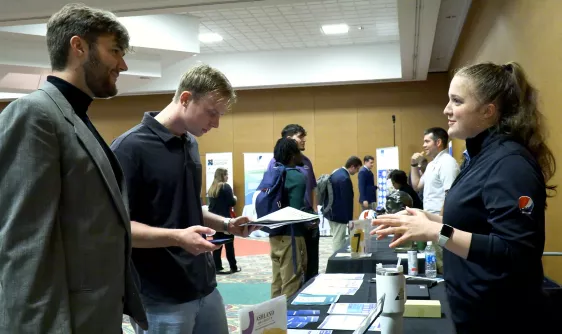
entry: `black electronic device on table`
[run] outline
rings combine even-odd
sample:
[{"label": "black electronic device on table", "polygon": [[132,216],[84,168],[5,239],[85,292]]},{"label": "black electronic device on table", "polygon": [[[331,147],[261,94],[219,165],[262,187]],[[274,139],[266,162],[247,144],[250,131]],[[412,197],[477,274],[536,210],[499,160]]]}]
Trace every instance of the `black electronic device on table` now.
[{"label": "black electronic device on table", "polygon": [[430,298],[429,292],[429,288],[427,284],[406,284],[406,293],[407,299],[425,300],[429,300]]}]

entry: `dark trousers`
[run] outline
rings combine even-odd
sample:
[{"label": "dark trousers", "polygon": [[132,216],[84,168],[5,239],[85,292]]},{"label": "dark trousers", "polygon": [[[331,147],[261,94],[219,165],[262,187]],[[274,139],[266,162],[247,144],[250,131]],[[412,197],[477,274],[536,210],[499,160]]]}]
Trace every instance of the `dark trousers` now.
[{"label": "dark trousers", "polygon": [[[237,272],[237,263],[235,257],[234,242],[230,242],[223,245],[226,250],[226,254],[229,265],[232,272]],[[222,265],[221,254],[223,246],[213,252],[213,256],[215,264],[216,270],[220,271],[224,269]],[[225,239],[227,238],[234,239],[234,235],[227,234],[220,232],[216,232],[212,239]]]},{"label": "dark trousers", "polygon": [[318,275],[319,265],[319,244],[320,236],[318,227],[311,229],[306,229],[304,236],[306,246],[307,254],[307,268],[305,274],[305,282]]}]

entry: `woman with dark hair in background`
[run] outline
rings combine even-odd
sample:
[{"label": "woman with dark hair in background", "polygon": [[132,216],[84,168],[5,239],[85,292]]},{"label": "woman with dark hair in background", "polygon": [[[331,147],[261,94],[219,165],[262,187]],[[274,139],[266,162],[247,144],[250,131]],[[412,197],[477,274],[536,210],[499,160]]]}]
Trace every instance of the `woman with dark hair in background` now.
[{"label": "woman with dark hair in background", "polygon": [[[306,228],[305,223],[297,223],[272,229],[269,233],[270,247],[271,247],[272,273],[271,297],[275,298],[283,294],[288,298],[297,292],[303,285],[307,266],[307,250],[304,235]],[[295,139],[283,137],[277,141],[274,150],[274,158],[277,164],[283,165],[286,171],[283,188],[282,207],[288,206],[300,210],[306,209],[305,199],[306,185],[306,176],[295,167],[302,163],[302,154]]]},{"label": "woman with dark hair in background", "polygon": [[516,63],[501,65],[485,63],[461,68],[455,75],[449,87],[449,102],[443,112],[448,118],[450,136],[466,140],[468,161],[447,194],[442,217],[419,210],[408,209],[406,213],[382,216],[372,222],[379,226],[374,232],[380,237],[395,233],[395,239],[390,246],[394,247],[408,240],[437,242],[444,247],[444,275],[452,317],[458,333],[537,333],[549,319],[544,315],[548,312],[542,290],[543,278],[542,256],[545,242],[545,215],[547,192],[556,188],[547,184],[554,174],[556,168],[554,156],[546,144],[543,116],[537,105],[537,91],[529,84],[521,67]]},{"label": "woman with dark hair in background", "polygon": [[[236,204],[236,196],[233,195],[233,190],[227,182],[228,180],[228,171],[225,169],[220,167],[216,169],[213,182],[208,192],[209,200],[209,212],[228,218],[230,217],[231,208]],[[233,239],[232,242],[225,243],[226,254],[230,268],[230,272],[225,272],[223,267],[221,258],[222,246],[213,252],[213,256],[217,273],[218,274],[226,274],[239,272],[241,268],[237,266],[234,247],[234,237],[233,235],[217,231],[213,238],[214,239],[225,239],[229,238]]]},{"label": "woman with dark hair in background", "polygon": [[423,209],[423,204],[415,190],[408,184],[408,178],[405,172],[401,170],[392,170],[388,177],[391,181],[394,188],[400,191],[404,192],[410,196],[412,200],[411,207],[418,209]]}]

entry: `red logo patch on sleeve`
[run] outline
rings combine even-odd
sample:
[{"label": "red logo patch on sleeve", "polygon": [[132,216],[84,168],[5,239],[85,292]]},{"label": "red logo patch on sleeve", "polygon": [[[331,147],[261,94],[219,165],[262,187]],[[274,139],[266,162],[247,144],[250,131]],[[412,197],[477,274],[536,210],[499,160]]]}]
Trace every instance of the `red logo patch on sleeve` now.
[{"label": "red logo patch on sleeve", "polygon": [[524,214],[529,215],[531,214],[534,207],[534,203],[532,199],[528,196],[521,196],[519,199],[518,204],[520,211]]}]

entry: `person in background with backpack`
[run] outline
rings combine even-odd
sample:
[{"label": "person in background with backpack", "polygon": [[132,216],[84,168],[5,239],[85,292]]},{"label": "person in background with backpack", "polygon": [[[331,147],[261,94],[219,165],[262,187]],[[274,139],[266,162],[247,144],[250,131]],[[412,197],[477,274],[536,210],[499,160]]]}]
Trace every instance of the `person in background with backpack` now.
[{"label": "person in background with backpack", "polygon": [[[352,156],[347,161],[344,167],[335,170],[329,178],[332,190],[332,202],[331,209],[323,214],[329,222],[333,237],[332,244],[333,251],[335,252],[343,247],[345,243],[348,222],[353,219],[353,212],[354,194],[352,182],[350,177],[358,172],[362,166],[362,162],[357,156]],[[329,203],[323,203],[324,207]]]},{"label": "person in background with backpack", "polygon": [[[305,203],[308,206],[307,210],[314,212],[317,210],[317,201],[314,190],[317,186],[315,174],[311,161],[306,155],[302,154],[305,150],[307,132],[301,125],[295,124],[289,124],[284,127],[281,133],[281,138],[290,138],[296,141],[302,157],[302,162],[295,167],[306,177]],[[319,265],[319,245],[320,233],[318,224],[309,224],[307,229],[304,232],[304,236],[307,247],[307,270],[305,276],[305,282],[318,275]],[[268,170],[274,167],[276,161],[273,157],[268,166]]]},{"label": "person in background with backpack", "polygon": [[[226,218],[231,218],[231,209],[236,203],[236,197],[233,193],[232,189],[228,183],[228,170],[220,167],[216,169],[213,182],[208,191],[209,201],[209,212],[219,215]],[[217,273],[218,274],[226,274],[239,272],[241,268],[237,266],[234,247],[234,240],[225,244],[226,254],[230,268],[230,272],[225,272],[221,261],[222,246],[219,248],[213,251],[213,256]],[[213,239],[235,239],[234,235],[218,231],[213,235]]]},{"label": "person in background with backpack", "polygon": [[[273,276],[272,280],[271,295],[273,299],[283,294],[289,298],[303,286],[307,263],[307,251],[304,236],[306,228],[302,222],[273,229],[269,233]],[[288,206],[300,210],[305,209],[306,176],[295,167],[302,162],[302,154],[295,140],[284,137],[278,140],[274,149],[274,156],[276,164],[284,166],[284,183],[282,189],[282,207]]]}]

